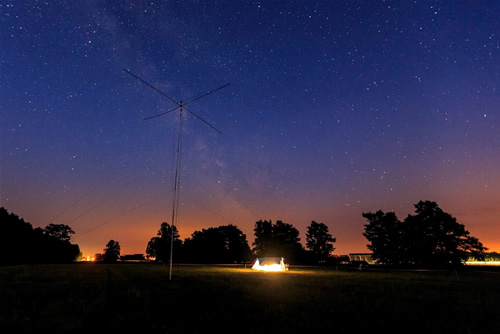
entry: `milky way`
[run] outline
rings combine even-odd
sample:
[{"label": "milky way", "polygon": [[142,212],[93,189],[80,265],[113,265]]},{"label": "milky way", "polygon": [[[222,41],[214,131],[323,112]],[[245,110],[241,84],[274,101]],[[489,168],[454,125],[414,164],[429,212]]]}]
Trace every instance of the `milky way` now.
[{"label": "milky way", "polygon": [[252,242],[254,224],[258,219],[281,220],[296,226],[304,242],[306,229],[312,220],[325,223],[337,241],[335,254],[366,251],[361,212],[393,209],[401,220],[412,213],[418,200],[434,200],[492,250],[500,251],[500,35],[500,4],[496,1],[403,1],[285,1],[87,1],[7,1],[0,5],[1,21],[1,205],[39,227],[55,222],[70,225],[75,231],[74,241],[87,256],[101,251],[110,239],[120,241],[123,254],[142,253],[164,220],[170,223],[175,161],[175,134],[179,126],[179,113],[173,112],[148,120],[143,119],[170,110],[176,104],[122,70],[127,69],[177,101],[186,101],[230,82],[229,86],[189,104],[189,109],[223,133],[219,134],[190,113],[184,113],[179,220],[180,238],[188,238],[194,230],[228,224],[238,225]]}]

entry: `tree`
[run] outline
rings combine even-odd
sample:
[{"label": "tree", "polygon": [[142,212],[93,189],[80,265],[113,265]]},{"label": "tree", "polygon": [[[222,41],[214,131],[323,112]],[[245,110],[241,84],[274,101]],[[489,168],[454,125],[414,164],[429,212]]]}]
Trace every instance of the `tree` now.
[{"label": "tree", "polygon": [[186,255],[188,262],[207,263],[226,263],[226,245],[224,236],[218,228],[210,228],[199,231],[194,231],[191,236],[191,238],[187,238],[184,243],[184,254]]},{"label": "tree", "polygon": [[301,260],[304,255],[304,249],[300,243],[299,232],[293,225],[285,223],[279,220],[274,224],[270,221],[261,221],[256,222],[254,229],[255,237],[254,244],[253,242],[255,254],[259,257],[265,256],[280,257],[285,257],[290,263]]},{"label": "tree", "polygon": [[148,243],[147,246],[146,251],[146,255],[149,259],[153,259],[158,262],[161,261],[165,260],[169,257],[165,257],[165,255],[167,251],[166,249],[167,245],[166,245],[164,240],[163,240],[159,237],[152,237]]},{"label": "tree", "polygon": [[328,230],[328,226],[322,223],[318,223],[313,220],[307,228],[306,237],[306,245],[312,254],[316,261],[326,261],[334,249],[333,244],[337,239],[332,237]]},{"label": "tree", "polygon": [[274,246],[273,235],[273,225],[271,221],[266,221],[260,220],[255,223],[254,234],[255,238],[253,243],[254,249],[253,249],[257,256],[262,256],[267,253],[268,254],[273,253],[272,247]]},{"label": "tree", "polygon": [[112,240],[111,240],[107,243],[103,256],[103,262],[109,263],[113,263],[115,262],[119,259],[120,255],[121,248],[119,242]]},{"label": "tree", "polygon": [[460,265],[470,257],[481,260],[484,259],[484,252],[487,250],[477,238],[471,237],[465,226],[457,222],[456,218],[445,212],[438,206],[436,202],[426,201],[421,201],[415,205],[416,211],[416,215],[409,215],[405,220],[405,226],[404,241],[407,247],[407,254],[409,262],[417,265],[446,266],[450,265],[455,266]]},{"label": "tree", "polygon": [[[69,263],[74,261],[80,254],[79,245],[71,244],[70,237],[60,233],[52,234],[47,232],[47,227],[45,228],[35,228],[34,231],[35,238],[34,239],[34,243],[36,250],[34,257],[38,263]],[[67,231],[72,231],[70,227],[65,225],[59,225]],[[63,232],[62,228],[59,232]]]},{"label": "tree", "polygon": [[235,225],[230,224],[228,225],[220,226],[219,229],[223,235],[227,251],[228,263],[239,263],[249,261],[251,256],[251,251],[247,239],[246,235]]},{"label": "tree", "polygon": [[32,225],[13,213],[9,213],[3,206],[0,210],[0,231],[0,264],[20,264],[34,262],[33,257],[35,253],[34,242],[35,238]]},{"label": "tree", "polygon": [[[157,233],[157,236],[152,238],[148,243],[146,250],[147,257],[154,258],[159,262],[169,262],[170,260],[171,241],[172,235],[172,228],[170,224],[163,222],[160,227]],[[173,229],[174,237],[174,250],[173,254],[177,257],[181,250],[182,245],[182,241],[179,239],[180,237],[176,227],[174,225]]]},{"label": "tree", "polygon": [[70,235],[74,233],[68,225],[62,225],[50,224],[45,228],[33,228],[31,224],[25,221],[14,213],[9,213],[3,206],[0,210],[0,264],[50,263],[64,263],[73,262],[79,254],[80,250],[78,245],[70,243]]},{"label": "tree", "polygon": [[48,225],[43,229],[44,234],[45,234],[59,240],[66,241],[70,241],[71,237],[75,232],[68,225],[60,224],[52,224],[52,223]]},{"label": "tree", "polygon": [[367,238],[370,243],[367,247],[373,252],[372,260],[389,265],[399,265],[405,262],[405,257],[402,240],[403,226],[397,217],[394,212],[385,213],[380,210],[375,213],[362,213],[363,217],[367,219],[369,223],[365,225],[365,232],[362,234]]},{"label": "tree", "polygon": [[374,213],[363,213],[363,217],[367,218],[369,222],[365,227],[364,235],[370,243],[367,247],[373,251],[373,258],[380,263],[392,265],[407,265],[435,267],[459,266],[470,257],[480,260],[484,258],[484,252],[487,250],[477,238],[471,236],[462,224],[458,223],[456,218],[445,212],[435,202],[427,201],[421,201],[415,205],[416,215],[408,215],[404,222],[400,222],[394,213],[385,213],[381,211]]},{"label": "tree", "polygon": [[192,236],[184,241],[183,252],[185,258],[188,262],[207,263],[240,263],[244,261],[248,261],[250,256],[250,249],[245,234],[235,226],[231,224],[226,226],[213,227],[193,232]]}]

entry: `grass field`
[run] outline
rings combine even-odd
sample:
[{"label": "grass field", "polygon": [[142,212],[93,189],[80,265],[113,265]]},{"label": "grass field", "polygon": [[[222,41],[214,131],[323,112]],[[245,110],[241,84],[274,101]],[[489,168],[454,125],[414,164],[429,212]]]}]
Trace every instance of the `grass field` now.
[{"label": "grass field", "polygon": [[121,264],[111,265],[89,264],[0,267],[0,332],[62,332],[117,331],[149,333],[347,333],[372,331],[390,333],[500,333],[500,272],[452,272],[372,272],[338,271],[333,268],[291,268],[287,273],[263,273],[235,267],[209,266],[175,266],[172,281],[168,280],[169,271],[167,266],[151,264]]}]

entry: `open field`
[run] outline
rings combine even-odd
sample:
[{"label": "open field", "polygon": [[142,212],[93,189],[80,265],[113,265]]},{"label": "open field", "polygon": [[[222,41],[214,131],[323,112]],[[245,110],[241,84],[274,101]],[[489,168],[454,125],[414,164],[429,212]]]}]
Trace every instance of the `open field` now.
[{"label": "open field", "polygon": [[392,333],[500,333],[500,272],[448,272],[375,272],[337,271],[333,268],[293,268],[285,273],[264,273],[236,267],[208,266],[174,266],[173,281],[168,281],[169,267],[155,264],[121,264],[111,265],[89,264],[0,267],[0,329],[1,333],[56,331],[66,332],[113,331],[167,333],[205,333],[209,332],[252,333],[312,333],[316,332],[345,333],[374,330]]}]

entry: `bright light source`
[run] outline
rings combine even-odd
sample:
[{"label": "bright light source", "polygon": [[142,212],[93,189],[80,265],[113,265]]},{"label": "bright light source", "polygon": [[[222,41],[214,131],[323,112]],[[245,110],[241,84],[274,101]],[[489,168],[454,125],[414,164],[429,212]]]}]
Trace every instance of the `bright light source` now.
[{"label": "bright light source", "polygon": [[467,265],[478,266],[500,266],[500,261],[467,261],[466,263]]},{"label": "bright light source", "polygon": [[280,264],[274,264],[270,265],[256,266],[252,267],[252,269],[264,271],[284,271]]},{"label": "bright light source", "polygon": [[287,266],[285,265],[284,258],[282,257],[265,257],[261,258],[257,258],[254,263],[252,267],[253,270],[256,270],[270,272],[280,272],[285,271],[287,270]]}]

